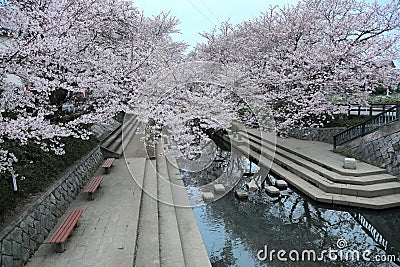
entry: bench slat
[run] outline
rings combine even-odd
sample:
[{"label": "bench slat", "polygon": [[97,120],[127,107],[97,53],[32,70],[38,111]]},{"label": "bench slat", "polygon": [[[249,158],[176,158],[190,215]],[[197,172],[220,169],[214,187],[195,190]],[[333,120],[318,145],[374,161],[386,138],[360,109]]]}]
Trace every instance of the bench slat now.
[{"label": "bench slat", "polygon": [[57,243],[63,237],[70,227],[70,226],[73,222],[75,215],[71,213],[69,213],[58,228],[57,229],[50,240],[49,239],[49,243]]},{"label": "bench slat", "polygon": [[92,193],[97,190],[97,189],[100,185],[103,180],[104,177],[102,176],[97,176],[92,179],[87,186],[84,191],[86,193]]},{"label": "bench slat", "polygon": [[77,223],[80,217],[80,213],[76,212],[72,215],[74,216],[69,217],[69,219],[67,223],[62,226],[56,239],[55,240],[56,243],[61,243],[65,241],[68,237],[72,231],[74,227]]},{"label": "bench slat", "polygon": [[61,243],[65,241],[68,237],[71,232],[79,219],[80,215],[78,211],[74,211],[69,214],[68,214],[66,218],[63,222],[59,227],[51,240],[49,240],[49,243]]},{"label": "bench slat", "polygon": [[74,210],[69,212],[55,232],[52,236],[47,242],[48,243],[61,243],[65,241],[67,239],[74,227],[77,223],[83,213],[83,210]]},{"label": "bench slat", "polygon": [[102,165],[103,168],[108,168],[112,166],[113,162],[115,159],[116,158],[109,158],[107,159],[106,159]]}]

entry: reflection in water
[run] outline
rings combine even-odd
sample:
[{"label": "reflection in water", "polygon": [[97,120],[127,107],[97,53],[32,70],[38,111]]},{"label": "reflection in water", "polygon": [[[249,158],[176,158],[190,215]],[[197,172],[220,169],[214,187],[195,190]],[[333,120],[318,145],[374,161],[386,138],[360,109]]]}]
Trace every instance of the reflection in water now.
[{"label": "reflection in water", "polygon": [[[323,249],[330,249],[337,250],[337,240],[344,239],[347,243],[347,247],[342,251],[356,250],[361,253],[366,250],[372,251],[370,258],[380,255],[393,254],[398,261],[400,257],[400,209],[377,212],[373,212],[360,209],[346,209],[338,207],[326,206],[315,203],[298,192],[290,189],[281,192],[279,197],[270,197],[263,192],[249,193],[249,201],[238,201],[232,192],[217,201],[204,206],[194,207],[195,216],[213,266],[379,266],[399,266],[394,263],[383,262],[379,263],[362,261],[362,256],[359,262],[351,260],[341,260],[331,261],[325,254],[324,262],[280,262],[275,258],[272,262],[268,260],[262,262],[257,259],[257,252],[267,246],[269,251],[282,249],[288,252],[292,250],[315,250],[318,257]],[[195,173],[182,172],[183,178],[192,202],[196,204],[201,195],[196,186],[211,182],[221,175],[228,166],[229,152],[218,150],[217,155],[218,159],[205,170]],[[244,178],[237,187],[244,186]],[[252,172],[257,172],[254,167]]]}]

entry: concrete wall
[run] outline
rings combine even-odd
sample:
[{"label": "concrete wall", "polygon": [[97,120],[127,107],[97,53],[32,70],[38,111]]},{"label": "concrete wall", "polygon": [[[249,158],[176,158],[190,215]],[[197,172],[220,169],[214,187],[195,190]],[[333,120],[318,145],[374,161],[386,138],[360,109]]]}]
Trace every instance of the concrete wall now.
[{"label": "concrete wall", "polygon": [[293,128],[288,131],[287,134],[292,137],[304,140],[308,140],[319,141],[328,143],[333,144],[333,136],[347,129],[344,127],[336,127],[334,128],[302,128],[304,129],[297,128]]},{"label": "concrete wall", "polygon": [[50,232],[55,226],[70,204],[81,190],[88,180],[98,168],[102,162],[103,158],[99,148],[96,148],[74,165],[70,167],[54,185],[41,197],[37,200],[11,224],[0,232],[0,266],[5,267],[18,266],[22,266],[44,241]]},{"label": "concrete wall", "polygon": [[383,127],[379,130],[345,144],[338,147],[337,151],[351,155],[374,165],[387,169],[388,172],[394,175],[400,175],[400,122],[394,122]]}]

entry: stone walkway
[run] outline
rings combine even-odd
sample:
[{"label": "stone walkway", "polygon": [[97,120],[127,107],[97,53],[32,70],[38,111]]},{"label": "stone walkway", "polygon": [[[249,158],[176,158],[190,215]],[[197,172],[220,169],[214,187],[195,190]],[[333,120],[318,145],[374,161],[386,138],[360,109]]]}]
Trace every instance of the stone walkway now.
[{"label": "stone walkway", "polygon": [[[125,154],[126,158],[116,159],[110,174],[104,174],[103,169],[99,169],[95,175],[101,175],[105,176],[101,187],[96,193],[93,201],[88,201],[86,196],[83,192],[77,197],[66,212],[75,209],[83,209],[84,213],[81,218],[79,227],[75,229],[66,243],[66,250],[62,253],[56,253],[54,245],[48,244],[43,244],[26,265],[30,267],[49,266],[53,267],[62,266],[80,267],[87,266],[190,266],[211,266],[191,208],[179,208],[162,203],[146,194],[139,185],[152,185],[151,191],[162,191],[157,185],[158,174],[154,168],[156,161],[148,159],[139,136],[135,136],[129,144]],[[181,254],[180,258],[175,257],[176,253]]]}]

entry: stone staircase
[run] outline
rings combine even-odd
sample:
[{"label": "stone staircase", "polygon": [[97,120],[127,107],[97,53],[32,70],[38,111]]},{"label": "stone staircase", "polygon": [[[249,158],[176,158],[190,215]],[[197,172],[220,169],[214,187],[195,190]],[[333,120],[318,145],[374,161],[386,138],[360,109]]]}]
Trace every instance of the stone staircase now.
[{"label": "stone staircase", "polygon": [[161,145],[156,146],[157,155],[155,160],[143,158],[144,170],[144,175],[137,175],[143,179],[135,182],[143,189],[136,193],[141,195],[134,198],[139,202],[136,206],[140,207],[136,211],[138,219],[137,232],[133,266],[211,266],[207,253],[205,248],[184,186],[179,171],[171,161],[174,157],[167,157],[161,154]]},{"label": "stone staircase", "polygon": [[109,123],[98,123],[94,124],[91,128],[91,131],[98,140],[102,141],[104,140],[118,129],[121,125],[122,124],[113,119],[111,119]]},{"label": "stone staircase", "polygon": [[260,166],[271,169],[275,176],[285,180],[294,187],[303,193],[316,201],[325,203],[358,207],[374,209],[382,209],[400,206],[400,183],[397,177],[387,174],[385,170],[380,168],[363,163],[359,163],[357,170],[350,170],[342,168],[343,161],[344,157],[326,150],[315,151],[313,155],[310,153],[301,153],[301,150],[295,149],[296,145],[285,145],[285,139],[280,139],[276,142],[272,133],[261,132],[253,129],[239,132],[238,135],[225,136],[225,141],[229,138],[232,145],[242,153],[258,162]]},{"label": "stone staircase", "polygon": [[118,128],[104,141],[100,147],[103,154],[105,158],[110,157],[120,158],[122,156],[124,149],[130,141],[135,134],[141,123],[136,118],[136,116],[129,116],[125,118],[125,119],[123,124]]}]

